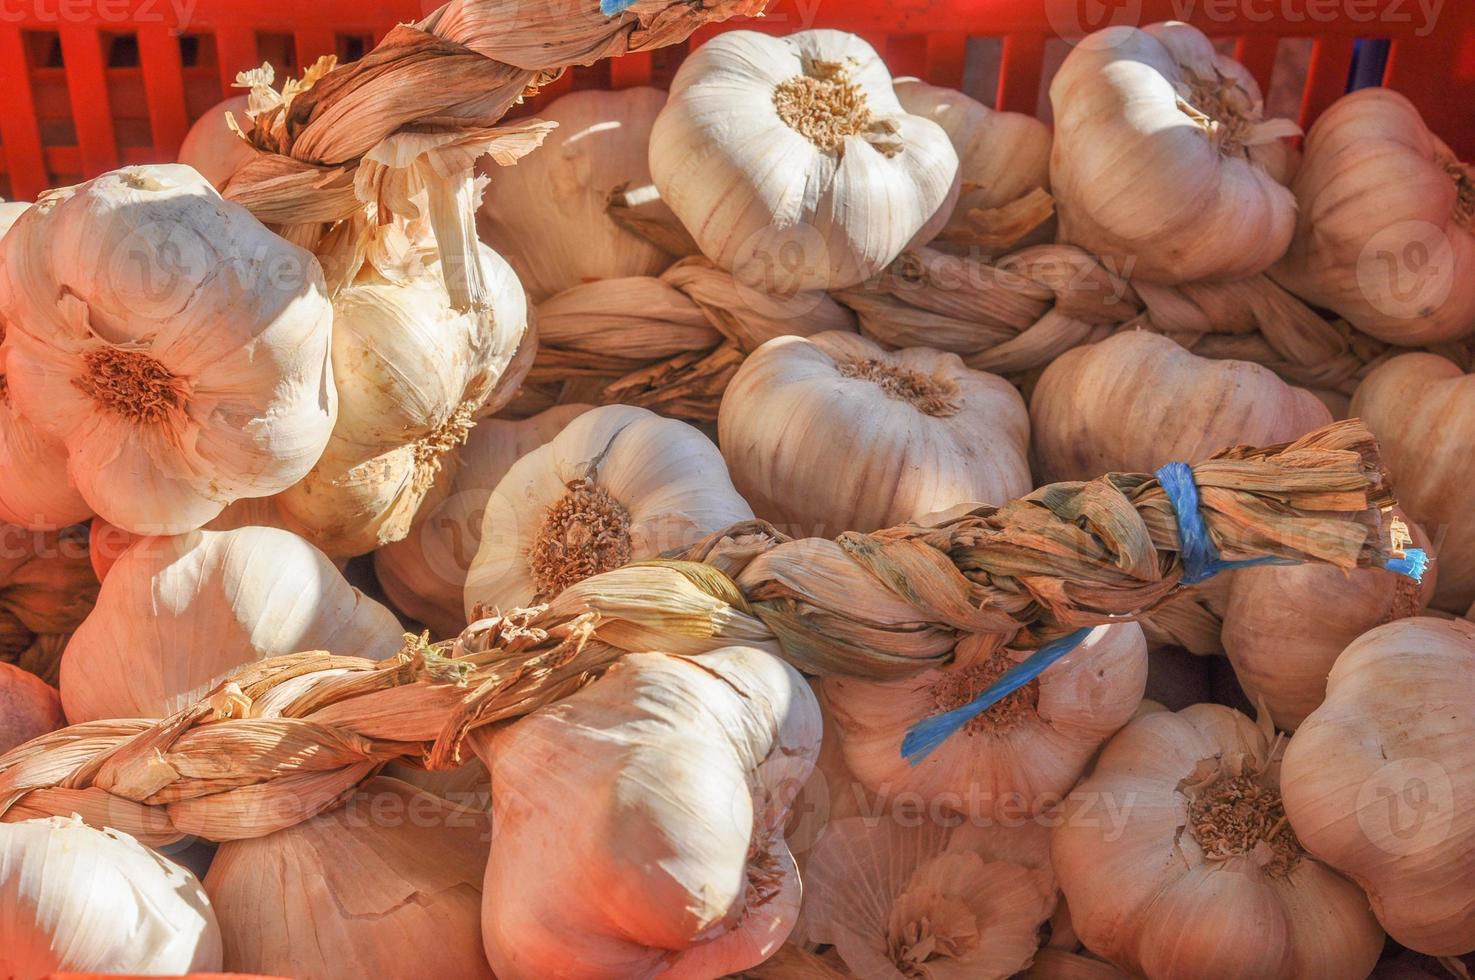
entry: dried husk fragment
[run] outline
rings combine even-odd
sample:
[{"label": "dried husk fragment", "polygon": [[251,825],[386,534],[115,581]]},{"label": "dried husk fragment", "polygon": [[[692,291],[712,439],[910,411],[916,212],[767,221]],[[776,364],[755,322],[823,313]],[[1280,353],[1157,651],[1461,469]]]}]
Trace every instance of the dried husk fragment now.
[{"label": "dried husk fragment", "polygon": [[88,559],[88,538],[84,529],[74,528],[58,532],[32,531],[0,523],[0,662],[14,665],[53,685],[57,684],[62,656],[70,637],[92,610],[98,594],[98,582]]},{"label": "dried husk fragment", "polygon": [[[686,656],[736,644],[767,649],[808,673],[896,679],[947,664],[960,638],[990,632],[1017,643],[1070,628],[1135,618],[1180,588],[1176,521],[1155,478],[1117,473],[1090,483],[1049,486],[1002,508],[983,508],[930,527],[907,526],[870,535],[846,534],[828,555],[755,522],[716,533],[681,561],[639,563],[579,582],[547,605],[475,622],[457,641],[431,649],[417,643],[385,662],[305,652],[243,666],[205,699],[162,721],[106,721],[80,725],[43,737],[0,758],[0,810],[7,821],[72,810],[153,841],[168,841],[188,833],[218,840],[260,836],[320,813],[384,762],[407,757],[432,769],[453,768],[468,756],[460,749],[466,732],[527,713],[577,690],[624,653],[662,648]],[[1281,448],[1233,450],[1194,467],[1209,531],[1229,558],[1271,555],[1350,568],[1384,563],[1391,556],[1383,512],[1392,502],[1374,444],[1361,424],[1344,421]]]}]

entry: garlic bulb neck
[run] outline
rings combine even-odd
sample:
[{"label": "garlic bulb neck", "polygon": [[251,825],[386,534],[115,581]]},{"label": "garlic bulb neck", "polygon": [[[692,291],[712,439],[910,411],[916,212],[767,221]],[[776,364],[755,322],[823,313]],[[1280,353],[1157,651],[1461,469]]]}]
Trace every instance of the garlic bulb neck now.
[{"label": "garlic bulb neck", "polygon": [[1454,220],[1468,230],[1475,231],[1475,178],[1470,167],[1454,158],[1441,159],[1442,165],[1455,184],[1457,190],[1454,209]]},{"label": "garlic bulb neck", "polygon": [[[804,59],[804,73],[777,84],[773,97],[774,106],[783,122],[823,150],[842,153],[845,138],[855,135],[891,136],[888,127],[878,127],[863,89],[849,78],[844,64],[815,59]],[[892,141],[873,141],[878,150],[889,157],[900,151],[900,145]]]},{"label": "garlic bulb neck", "polygon": [[1286,879],[1306,855],[1287,818],[1280,792],[1265,779],[1261,771],[1251,766],[1240,768],[1218,765],[1211,781],[1189,789],[1189,829],[1209,861],[1224,861],[1247,855],[1270,876]]},{"label": "garlic bulb neck", "polygon": [[82,355],[85,372],[73,380],[75,386],[94,400],[101,408],[142,423],[155,424],[177,419],[183,425],[185,407],[191,393],[191,386],[187,381],[174,375],[153,357],[144,353],[104,345]]},{"label": "garlic bulb neck", "polygon": [[443,456],[465,444],[476,422],[477,400],[473,399],[460,404],[446,420],[425,436],[413,444],[412,450],[415,463],[415,487],[418,493],[427,490],[434,482],[441,469]]},{"label": "garlic bulb neck", "polygon": [[1264,120],[1260,103],[1254,99],[1234,80],[1215,70],[1212,77],[1196,73],[1181,65],[1185,81],[1179,85],[1178,108],[1203,128],[1223,157],[1248,157],[1250,147],[1272,142],[1286,135],[1287,120]]},{"label": "garlic bulb neck", "polygon": [[607,489],[585,479],[568,482],[566,493],[548,509],[529,553],[534,583],[540,600],[553,597],[572,584],[629,563],[632,552],[629,512]]},{"label": "garlic bulb neck", "polygon": [[948,377],[927,374],[875,359],[852,358],[837,363],[838,373],[843,377],[867,380],[878,386],[887,397],[909,403],[925,414],[935,417],[949,417],[960,411],[959,385]]},{"label": "garlic bulb neck", "polygon": [[[887,938],[887,953],[896,969],[905,977],[923,980],[930,975],[926,964],[939,961],[963,959],[979,946],[984,926],[965,895],[951,889],[939,890],[928,869],[924,867],[896,900],[891,912]],[[976,855],[963,853],[940,856],[932,861],[935,866],[955,865],[960,870],[979,872],[984,864]]]},{"label": "garlic bulb neck", "polygon": [[[1001,650],[982,663],[961,669],[946,671],[933,685],[931,691],[938,713],[950,711],[970,703],[1017,663]],[[986,711],[968,722],[963,731],[970,735],[1000,735],[1011,731],[1036,714],[1039,698],[1039,681],[1034,680],[1000,700]]]}]

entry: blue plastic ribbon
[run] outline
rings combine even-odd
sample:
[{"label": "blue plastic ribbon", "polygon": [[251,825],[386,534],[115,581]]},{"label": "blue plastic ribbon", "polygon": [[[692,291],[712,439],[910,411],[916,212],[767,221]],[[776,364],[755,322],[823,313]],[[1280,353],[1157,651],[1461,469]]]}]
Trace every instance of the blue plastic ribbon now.
[{"label": "blue plastic ribbon", "polygon": [[[900,750],[910,764],[917,765],[946,740],[998,702],[1040,676],[1049,667],[1079,645],[1088,634],[1090,629],[1080,629],[1049,643],[1000,676],[992,685],[964,706],[924,719],[908,728]],[[1225,561],[1211,537],[1200,508],[1200,495],[1190,465],[1173,461],[1155,473],[1174,510],[1180,542],[1180,559],[1183,566],[1182,583],[1196,585],[1223,571],[1254,566],[1301,564],[1294,560],[1272,556],[1236,561]],[[1405,549],[1401,558],[1388,558],[1382,567],[1420,582],[1430,560],[1422,549]]]},{"label": "blue plastic ribbon", "polygon": [[626,10],[635,4],[638,0],[601,0],[601,11],[604,16],[612,17]]}]

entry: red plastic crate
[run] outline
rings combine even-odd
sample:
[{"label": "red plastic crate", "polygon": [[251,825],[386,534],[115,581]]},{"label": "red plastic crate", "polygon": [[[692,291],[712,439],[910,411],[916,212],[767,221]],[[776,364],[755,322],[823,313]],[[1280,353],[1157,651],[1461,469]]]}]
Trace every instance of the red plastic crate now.
[{"label": "red plastic crate", "polygon": [[[270,60],[283,78],[326,52],[353,58],[398,22],[413,20],[436,4],[419,0],[0,0],[0,196],[21,199],[125,164],[171,160],[191,122],[227,93],[237,72]],[[995,105],[1034,113],[1049,69],[1059,55],[1057,39],[1108,23],[1186,19],[1214,37],[1234,39],[1236,53],[1267,90],[1281,39],[1314,39],[1299,115],[1304,126],[1346,89],[1355,46],[1359,38],[1391,41],[1383,83],[1408,95],[1463,159],[1475,158],[1475,1],[1443,0],[1433,24],[1425,23],[1428,0],[841,0],[774,0],[767,17],[704,28],[689,43],[738,27],[783,33],[810,27],[833,27],[859,33],[882,51],[894,72],[954,86],[962,84],[972,38],[1000,39]],[[621,58],[569,74],[544,91],[539,104],[572,87],[664,84],[687,48],[681,47]]]}]

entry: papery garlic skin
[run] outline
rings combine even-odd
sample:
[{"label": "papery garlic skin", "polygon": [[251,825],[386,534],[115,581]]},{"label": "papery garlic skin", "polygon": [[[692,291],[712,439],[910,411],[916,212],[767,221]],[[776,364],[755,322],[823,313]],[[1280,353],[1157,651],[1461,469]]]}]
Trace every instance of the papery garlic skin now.
[{"label": "papery garlic skin", "polygon": [[225,201],[194,170],[177,164],[125,168],[43,197],[5,236],[0,271],[0,304],[7,316],[5,373],[14,410],[67,447],[69,473],[83,499],[108,521],[135,533],[168,534],[199,528],[237,498],[271,496],[307,474],[326,444],[338,410],[328,355],[332,324],[321,272],[314,256],[276,237],[240,206]]},{"label": "papery garlic skin", "polygon": [[0,755],[39,736],[56,730],[66,724],[58,692],[39,678],[9,663],[0,663]]},{"label": "papery garlic skin", "polygon": [[799,879],[782,830],[791,800],[811,771],[821,740],[819,711],[801,675],[777,658],[752,648],[730,647],[690,658],[658,653],[627,655],[593,685],[508,727],[477,749],[492,770],[493,830],[482,922],[487,955],[500,980],[635,980],[660,976],[701,980],[740,971],[771,956],[788,936],[799,907]]},{"label": "papery garlic skin", "polygon": [[797,536],[830,536],[848,530],[867,532],[921,518],[966,502],[1002,504],[1031,489],[1027,452],[1030,422],[1018,391],[1002,378],[965,368],[958,356],[918,347],[891,353],[860,335],[829,332],[806,338],[781,337],[767,343],[746,360],[724,394],[719,416],[719,440],[736,486],[759,515]]},{"label": "papery garlic skin", "polygon": [[179,162],[195,169],[218,190],[224,187],[237,170],[256,155],[250,143],[231,129],[226,114],[233,115],[237,125],[245,129],[252,125],[247,110],[250,100],[250,95],[238,95],[226,99],[207,110],[191,127],[180,146],[177,156]]},{"label": "papery garlic skin", "polygon": [[753,518],[752,510],[733,487],[718,449],[696,428],[633,406],[604,406],[579,415],[548,443],[527,454],[511,467],[485,503],[480,541],[465,583],[465,611],[469,621],[477,605],[508,610],[545,601],[575,582],[626,563],[687,548],[714,531]]},{"label": "papery garlic skin", "polygon": [[812,941],[834,946],[857,980],[908,980],[919,976],[941,980],[1005,980],[1029,965],[1038,947],[1040,929],[1055,908],[1057,894],[1049,860],[1049,831],[1040,823],[1000,826],[969,823],[941,825],[892,813],[874,817],[849,817],[834,824],[805,867],[805,910]]},{"label": "papery garlic skin", "polygon": [[1468,375],[1453,363],[1437,355],[1419,352],[1400,355],[1373,369],[1358,388],[1352,402],[1352,415],[1363,418],[1379,442],[1384,462],[1392,474],[1399,501],[1411,519],[1431,531],[1438,546],[1438,578],[1433,606],[1448,612],[1463,613],[1475,600],[1475,456],[1469,450],[1475,415],[1475,375]]},{"label": "papery garlic skin", "polygon": [[666,99],[665,93],[648,86],[614,91],[585,90],[560,97],[538,112],[539,118],[559,124],[539,148],[511,167],[483,167],[490,179],[477,219],[482,239],[510,262],[534,303],[585,282],[632,276],[655,276],[672,263],[672,257],[642,237],[617,225],[607,214],[609,194],[624,186],[642,186],[650,184],[649,153],[651,128]]},{"label": "papery garlic skin", "polygon": [[[91,509],[72,484],[66,470],[67,453],[64,445],[20,416],[11,406],[5,369],[5,317],[0,314],[0,472],[5,476],[0,482],[0,523],[40,530],[56,530],[84,520],[91,514]],[[31,205],[20,202],[0,202],[0,240]]]},{"label": "papery garlic skin", "polygon": [[1260,90],[1251,73],[1229,57],[1217,54],[1209,39],[1188,24],[1166,22],[1144,28],[1110,27],[1089,36],[1072,49],[1049,86],[1055,121],[1050,180],[1059,215],[1061,239],[1103,256],[1121,275],[1163,283],[1242,278],[1264,270],[1284,254],[1295,227],[1296,198],[1282,184],[1288,171],[1289,148],[1282,138],[1299,132],[1291,123],[1263,120]]},{"label": "papery garlic skin", "polygon": [[406,538],[375,551],[375,568],[381,585],[396,608],[428,627],[437,638],[452,638],[467,626],[464,601],[468,571],[478,551],[487,502],[496,486],[521,457],[550,441],[573,419],[591,409],[586,404],[558,405],[526,420],[487,419],[479,423],[457,454],[454,464],[441,471],[436,486]]},{"label": "papery garlic skin", "polygon": [[1270,445],[1290,441],[1331,421],[1330,411],[1311,392],[1288,385],[1267,368],[1245,361],[1206,359],[1193,354],[1166,337],[1144,331],[1129,331],[1063,354],[1044,371],[1030,399],[1030,418],[1038,482],[1092,479],[1104,472],[1151,472],[1171,461],[1195,462],[1234,445]]},{"label": "papery garlic skin", "polygon": [[739,281],[769,293],[848,287],[866,280],[887,266],[947,202],[957,185],[958,157],[941,126],[903,111],[884,63],[870,46],[854,35],[828,30],[808,30],[777,38],[748,31],[730,31],[706,42],[682,63],[651,135],[650,170],[657,188],[709,259],[733,273]]},{"label": "papery garlic skin", "polygon": [[91,829],[77,816],[0,824],[0,963],[15,980],[39,980],[56,972],[157,975],[218,971],[222,964],[221,939],[215,916],[200,884],[191,873],[118,831]]},{"label": "papery garlic skin", "polygon": [[898,78],[893,88],[904,111],[936,122],[947,133],[959,157],[960,192],[956,203],[943,222],[938,247],[947,248],[950,239],[964,245],[977,243],[979,234],[1005,235],[1012,226],[1016,234],[987,243],[996,255],[1027,245],[1053,241],[1054,222],[1048,193],[1039,204],[1029,208],[1030,216],[1044,220],[1020,226],[1008,223],[1009,205],[1019,206],[1033,192],[1048,192],[1050,185],[1049,171],[1052,136],[1048,125],[1024,113],[996,111],[954,89],[930,85],[916,78]]},{"label": "papery garlic skin", "polygon": [[167,538],[147,538],[133,544],[109,571],[93,612],[74,634],[62,663],[60,688],[67,717],[73,724],[106,718],[163,717],[198,700],[234,668],[269,657],[315,650],[376,659],[392,656],[402,646],[403,634],[393,613],[350,586],[322,553],[291,533],[274,528],[248,527],[230,532],[200,531]]},{"label": "papery garlic skin", "polygon": [[334,297],[333,366],[339,401],[338,420],[325,452],[304,479],[278,496],[278,506],[289,527],[332,556],[349,558],[404,537],[447,455],[462,444],[503,372],[507,369],[529,325],[525,296],[511,268],[490,249],[480,248],[494,300],[491,313],[454,311],[437,266],[428,265],[400,280],[368,271]]},{"label": "papery garlic skin", "polygon": [[1417,525],[1408,525],[1413,547],[1423,548],[1433,559],[1421,582],[1377,568],[1345,570],[1317,565],[1270,566],[1237,570],[1233,575],[1223,627],[1224,647],[1251,704],[1263,704],[1278,728],[1293,732],[1324,700],[1327,674],[1345,647],[1365,632],[1390,621],[1419,615],[1434,595],[1440,563],[1427,536]]},{"label": "papery garlic skin", "polygon": [[837,676],[822,681],[826,700],[838,726],[846,764],[868,789],[887,800],[912,799],[972,818],[991,819],[1031,812],[1059,801],[1080,778],[1101,744],[1127,722],[1142,699],[1147,675],[1147,649],[1140,626],[1129,623],[1095,628],[1077,648],[1049,668],[1037,681],[991,708],[913,766],[900,749],[909,727],[926,718],[964,705],[1027,653],[988,652],[979,639],[965,640],[956,663],[899,681],[875,682]]},{"label": "papery garlic skin", "polygon": [[1361,889],[1306,853],[1287,828],[1279,795],[1293,780],[1281,780],[1271,741],[1250,719],[1225,706],[1200,704],[1176,713],[1151,711],[1136,718],[1105,746],[1092,774],[1070,794],[1052,840],[1052,861],[1078,934],[1089,949],[1132,974],[1150,978],[1280,980],[1368,976],[1385,942]]},{"label": "papery garlic skin", "polygon": [[1331,667],[1325,701],[1300,726],[1286,751],[1283,774],[1286,814],[1307,849],[1365,887],[1379,921],[1400,944],[1434,956],[1461,955],[1475,950],[1475,781],[1475,623],[1419,617],[1382,625],[1353,641]]},{"label": "papery garlic skin", "polygon": [[1360,330],[1393,344],[1415,346],[1458,340],[1475,332],[1475,174],[1431,131],[1407,97],[1385,88],[1367,88],[1345,95],[1323,112],[1307,135],[1304,162],[1291,186],[1300,204],[1295,235],[1284,257],[1269,272],[1279,283],[1308,302],[1334,311]]},{"label": "papery garlic skin", "polygon": [[480,941],[481,890],[490,833],[485,813],[464,809],[396,779],[376,777],[362,784],[342,807],[264,837],[229,842],[221,846],[203,883],[220,920],[226,970],[325,980],[357,975],[399,980],[427,977],[492,978]]},{"label": "papery garlic skin", "polygon": [[91,612],[98,594],[98,583],[88,561],[88,539],[82,528],[69,528],[60,532],[28,530],[0,523],[0,662],[13,664],[55,686],[60,662],[71,634]]}]

